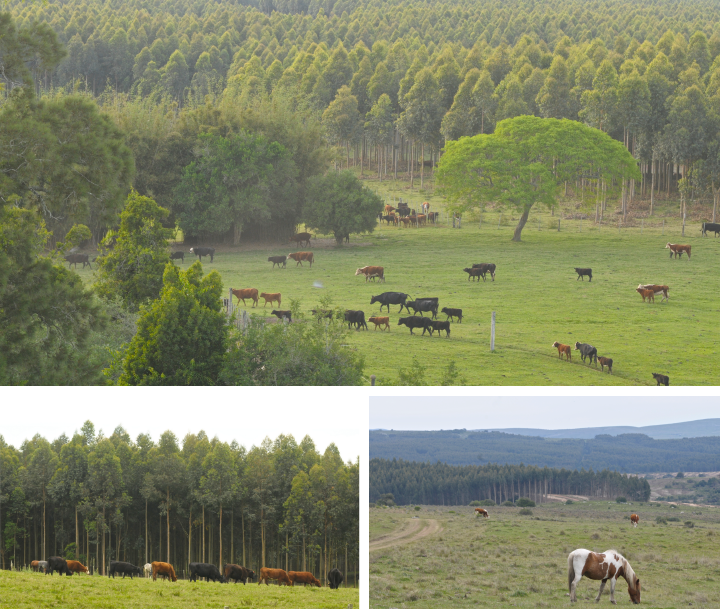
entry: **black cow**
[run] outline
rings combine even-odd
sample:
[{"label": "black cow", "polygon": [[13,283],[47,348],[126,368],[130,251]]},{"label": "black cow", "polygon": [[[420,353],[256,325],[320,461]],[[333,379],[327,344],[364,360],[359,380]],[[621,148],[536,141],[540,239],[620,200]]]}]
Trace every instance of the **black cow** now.
[{"label": "black cow", "polygon": [[205,576],[207,583],[211,579],[214,581],[218,581],[222,583],[227,583],[227,579],[221,575],[220,571],[214,564],[208,563],[200,563],[192,562],[189,563],[190,573],[190,581],[197,581],[198,575],[201,579]]},{"label": "black cow", "polygon": [[184,262],[184,252],[180,251],[176,252],[174,252],[170,254],[170,259],[173,260],[180,259]]},{"label": "black cow", "polygon": [[108,577],[112,576],[114,578],[116,573],[118,574],[122,573],[124,579],[126,574],[129,574],[132,580],[135,574],[142,576],[144,570],[140,567],[127,562],[114,561],[110,561],[110,565],[108,573]]},{"label": "black cow", "polygon": [[413,317],[400,318],[397,325],[404,325],[410,329],[410,333],[414,335],[413,329],[423,328],[423,336],[426,330],[432,335],[431,326],[431,319],[422,317],[419,319],[413,316]]},{"label": "black cow", "polygon": [[720,223],[714,223],[704,222],[701,228],[702,236],[706,236],[708,231],[714,232],[716,237],[717,237],[720,232]]},{"label": "black cow", "polygon": [[584,282],[584,276],[588,276],[591,283],[592,279],[592,269],[590,268],[577,268],[577,267],[574,269],[578,275],[577,279],[576,280],[582,279]]},{"label": "black cow", "polygon": [[327,578],[328,584],[330,589],[338,589],[344,578],[341,572],[336,568],[334,568],[328,573]]},{"label": "black cow", "polygon": [[653,378],[657,381],[657,386],[658,386],[662,385],[669,386],[669,376],[656,373],[652,373]]},{"label": "black cow", "polygon": [[486,279],[486,273],[490,272],[493,282],[495,278],[495,274],[496,266],[494,263],[476,263],[478,264],[473,264],[472,269],[480,269],[480,274],[485,282]]},{"label": "black cow", "polygon": [[246,568],[246,567],[234,564],[225,564],[224,571],[225,578],[229,583],[229,579],[233,579],[235,584],[240,581],[245,585],[247,580],[253,581],[255,577],[254,571]]},{"label": "black cow", "polygon": [[286,268],[286,264],[287,256],[281,255],[283,256],[272,256],[268,258],[268,261],[273,262],[273,268],[272,266],[273,270],[276,264],[280,267],[281,263],[283,268]]},{"label": "black cow", "polygon": [[276,316],[279,319],[287,318],[290,323],[292,320],[291,315],[291,311],[289,310],[272,310],[271,314]]},{"label": "black cow", "polygon": [[448,308],[446,307],[441,310],[441,313],[447,314],[447,319],[451,321],[453,317],[458,317],[458,323],[461,323],[463,315],[462,314],[462,309]]},{"label": "black cow", "polygon": [[355,310],[345,310],[345,321],[349,322],[349,327],[353,324],[355,324],[358,331],[363,326],[367,331],[368,327],[365,320],[364,312]]},{"label": "black cow", "polygon": [[407,309],[413,308],[413,315],[417,314],[419,311],[422,317],[423,312],[428,312],[432,313],[433,320],[437,317],[438,307],[439,306],[437,298],[433,299],[417,299],[414,301],[408,301],[406,305]]},{"label": "black cow", "polygon": [[207,247],[193,247],[195,248],[190,248],[190,252],[198,256],[201,262],[203,256],[211,256],[211,262],[213,262],[214,258],[215,249]]},{"label": "black cow", "polygon": [[574,349],[581,351],[581,358],[584,363],[586,357],[590,358],[589,359],[589,364],[594,361],[597,367],[597,349],[591,345],[583,343],[576,342]]},{"label": "black cow", "polygon": [[446,330],[446,337],[449,337],[450,333],[450,321],[431,321],[430,330],[432,336],[433,330],[437,330],[440,337],[440,330]]},{"label": "black cow", "polygon": [[55,570],[61,575],[72,576],[72,572],[68,568],[66,560],[61,557],[54,556],[47,559],[48,567],[47,565],[46,574],[50,573],[52,576]]},{"label": "black cow", "polygon": [[83,263],[83,270],[87,264],[92,269],[88,254],[72,253],[64,257],[67,262],[69,262],[69,268],[74,264],[76,269],[78,263]]},{"label": "black cow", "polygon": [[478,280],[479,282],[479,277],[483,277],[484,279],[484,275],[482,269],[478,268],[463,268],[464,272],[468,273],[468,281],[469,281],[474,278]]},{"label": "black cow", "polygon": [[396,292],[386,292],[376,296],[372,296],[370,304],[378,302],[381,304],[380,310],[382,313],[382,307],[387,306],[389,314],[390,311],[389,304],[399,304],[400,308],[399,312],[401,313],[404,306],[409,313],[409,310],[406,303],[409,296],[408,294]]}]

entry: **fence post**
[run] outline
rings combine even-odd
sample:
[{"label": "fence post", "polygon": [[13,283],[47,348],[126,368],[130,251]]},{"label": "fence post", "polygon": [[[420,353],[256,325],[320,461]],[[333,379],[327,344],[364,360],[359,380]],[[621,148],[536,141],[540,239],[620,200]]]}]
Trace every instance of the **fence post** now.
[{"label": "fence post", "polygon": [[558,220],[558,226],[557,231],[560,232],[560,225],[561,221],[559,217]]},{"label": "fence post", "polygon": [[684,211],[683,216],[682,232],[682,236],[684,237],[685,225],[686,218],[686,214]]},{"label": "fence post", "polygon": [[494,352],[495,346],[495,334],[496,316],[496,312],[494,311],[492,312],[491,323],[491,352]]},{"label": "fence post", "polygon": [[665,221],[663,218],[662,233],[664,236]]},{"label": "fence post", "polygon": [[641,219],[641,234],[643,234],[644,226],[644,219],[645,218]]},{"label": "fence post", "polygon": [[538,231],[541,231],[541,221],[539,216],[538,219]]},{"label": "fence post", "polygon": [[370,376],[371,386],[375,386],[376,379],[376,375],[373,374]]},{"label": "fence post", "polygon": [[479,220],[479,229],[483,228],[482,227],[482,216],[480,213]]},{"label": "fence post", "polygon": [[233,305],[232,298],[233,294],[232,292],[232,288],[229,288],[229,297],[228,312],[228,316],[231,316],[233,312]]}]

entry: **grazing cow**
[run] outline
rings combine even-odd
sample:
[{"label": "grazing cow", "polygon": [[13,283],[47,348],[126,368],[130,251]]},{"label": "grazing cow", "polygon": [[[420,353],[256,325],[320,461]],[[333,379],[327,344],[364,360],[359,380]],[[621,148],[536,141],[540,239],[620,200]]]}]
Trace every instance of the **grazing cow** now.
[{"label": "grazing cow", "polygon": [[588,276],[591,283],[592,279],[592,269],[590,268],[579,268],[575,267],[575,271],[578,275],[577,279],[575,280],[580,280],[581,278],[584,282],[584,276]]},{"label": "grazing cow", "polygon": [[314,585],[320,588],[321,586],[320,582],[309,572],[301,572],[289,571],[287,574],[292,586],[296,583],[309,584]]},{"label": "grazing cow", "polygon": [[47,559],[46,575],[49,572],[52,576],[55,570],[61,575],[72,576],[72,571],[68,568],[67,561],[61,557],[55,556]]},{"label": "grazing cow", "polygon": [[84,573],[88,574],[88,570],[86,566],[82,565],[79,561],[73,560],[66,560],[68,569],[74,573]]},{"label": "grazing cow", "polygon": [[447,315],[447,320],[453,320],[454,316],[458,318],[458,323],[462,323],[462,309],[450,308],[444,307],[440,312]]},{"label": "grazing cow", "polygon": [[609,370],[609,373],[612,373],[612,369],[613,361],[611,358],[603,357],[598,357],[597,359],[598,361],[601,365],[601,372],[604,371],[604,367],[607,366]]},{"label": "grazing cow", "polygon": [[390,304],[399,304],[400,308],[399,312],[402,312],[404,306],[409,313],[409,310],[406,303],[409,296],[408,294],[396,292],[386,292],[376,296],[372,296],[370,304],[378,302],[381,304],[380,311],[382,311],[382,306],[387,306],[388,310],[388,314],[390,312],[389,308]]},{"label": "grazing cow", "polygon": [[392,205],[387,204],[384,208],[385,213],[389,215],[389,214],[395,210],[395,207],[391,206]]},{"label": "grazing cow", "polygon": [[573,350],[579,350],[581,354],[581,359],[584,363],[586,357],[589,358],[589,364],[595,361],[595,365],[597,366],[597,349],[591,345],[583,343],[576,342]]},{"label": "grazing cow", "polygon": [[300,247],[306,242],[308,247],[309,247],[312,234],[305,232],[299,233],[295,235],[291,235],[288,242],[292,242],[297,243]]},{"label": "grazing cow", "polygon": [[366,282],[371,278],[379,277],[385,283],[384,272],[384,267],[378,266],[365,266],[356,270],[355,276],[364,275]]},{"label": "grazing cow", "polygon": [[413,317],[400,318],[397,325],[404,325],[410,329],[410,333],[414,335],[413,329],[417,329],[422,328],[423,330],[422,334],[424,335],[426,330],[432,335],[430,329],[431,319],[422,317],[421,318]]},{"label": "grazing cow", "polygon": [[389,226],[392,222],[392,224],[396,224],[397,222],[396,216],[392,214],[382,216],[381,214],[380,221],[384,220]]},{"label": "grazing cow", "polygon": [[333,568],[327,575],[327,579],[328,585],[330,589],[338,589],[342,583],[344,579],[343,575],[337,568]]},{"label": "grazing cow", "polygon": [[277,301],[278,306],[282,305],[281,304],[281,293],[262,293],[258,296],[263,297],[265,301],[264,308],[268,303],[268,302],[272,305],[273,302]]},{"label": "grazing cow", "polygon": [[274,270],[275,265],[279,265],[278,266],[282,265],[283,268],[286,268],[286,264],[287,256],[282,255],[284,256],[272,256],[268,258],[268,262],[269,261],[273,263],[273,267],[272,267]]},{"label": "grazing cow", "polygon": [[218,581],[221,583],[227,583],[227,579],[221,575],[220,571],[214,564],[208,563],[189,562],[190,576],[190,581],[197,581],[198,575],[201,579],[205,577],[207,583],[211,578],[214,582]]},{"label": "grazing cow", "polygon": [[46,574],[47,574],[48,570],[48,561],[38,561],[38,571],[42,572]]},{"label": "grazing cow", "polygon": [[639,517],[637,514],[633,513],[630,517],[631,523],[634,526],[632,527],[637,527],[637,526],[639,523]]},{"label": "grazing cow", "polygon": [[245,289],[231,289],[232,294],[236,296],[238,300],[238,305],[240,300],[242,300],[245,307],[245,299],[250,299],[254,302],[253,307],[257,306],[258,302],[258,290],[255,288],[249,288]]},{"label": "grazing cow", "polygon": [[67,262],[69,262],[69,268],[74,264],[76,269],[78,263],[82,263],[84,269],[86,265],[91,267],[92,269],[88,254],[72,253],[64,257]]},{"label": "grazing cow", "polygon": [[408,310],[413,309],[413,315],[417,314],[419,311],[422,317],[424,312],[428,312],[432,313],[432,318],[436,320],[439,305],[437,297],[432,299],[417,299],[413,301],[408,301],[406,305]]},{"label": "grazing cow", "polygon": [[174,569],[172,565],[168,563],[156,561],[151,562],[153,577],[153,581],[156,581],[157,575],[165,575],[170,578],[172,582],[177,582],[177,578]]},{"label": "grazing cow", "polygon": [[431,321],[430,330],[431,336],[434,330],[438,331],[438,336],[440,336],[440,331],[445,330],[446,332],[446,337],[449,337],[450,333],[450,322],[446,320],[447,321]]},{"label": "grazing cow", "polygon": [[642,297],[644,303],[647,299],[648,304],[651,300],[654,304],[654,300],[655,290],[651,289],[636,288],[636,290]]},{"label": "grazing cow", "polygon": [[252,581],[255,577],[254,571],[246,568],[246,567],[234,564],[226,564],[224,568],[224,573],[226,580],[234,579],[235,585],[239,580],[245,585],[248,579]]},{"label": "grazing cow", "polygon": [[639,604],[641,592],[640,581],[627,560],[615,550],[609,550],[603,553],[597,553],[584,549],[576,549],[568,555],[568,582],[571,602],[577,602],[576,591],[577,585],[583,576],[593,580],[601,580],[600,589],[595,601],[599,603],[606,581],[610,581],[610,600],[612,604],[617,604],[614,595],[617,579],[622,576],[628,584],[628,592],[633,604]]},{"label": "grazing cow", "polygon": [[349,325],[349,329],[352,324],[356,324],[356,329],[358,330],[362,327],[364,327],[366,331],[368,328],[363,311],[353,310],[346,310],[344,316],[345,321],[347,321]]},{"label": "grazing cow", "polygon": [[291,315],[291,311],[289,310],[273,310],[272,309],[271,314],[276,316],[279,319],[287,318],[287,319],[290,323],[292,320]]},{"label": "grazing cow", "polygon": [[287,572],[282,569],[277,569],[262,567],[260,571],[260,575],[258,585],[262,584],[263,580],[268,586],[268,580],[278,580],[278,584],[283,583],[289,586],[291,585]]},{"label": "grazing cow", "polygon": [[[375,324],[375,331],[379,327],[381,327],[381,330],[387,329],[389,332],[390,328],[389,321],[389,317],[385,317],[371,316],[368,321]],[[385,326],[384,328],[380,326]]]},{"label": "grazing cow", "polygon": [[561,344],[556,340],[551,346],[557,348],[559,358],[561,359],[563,354],[567,355],[566,356],[566,360],[569,361],[571,360],[571,349],[570,345]]},{"label": "grazing cow", "polygon": [[423,214],[419,214],[421,215],[416,216],[416,221],[418,225],[426,225],[427,216]]},{"label": "grazing cow", "polygon": [[434,224],[436,223],[439,216],[439,212],[431,212],[427,214],[428,220]]},{"label": "grazing cow", "polygon": [[475,510],[476,516],[481,516],[485,518],[489,517],[488,511],[482,508],[476,507]]},{"label": "grazing cow", "polygon": [[176,252],[174,252],[170,254],[170,259],[173,260],[180,259],[184,264],[184,252],[180,251]]},{"label": "grazing cow", "polygon": [[150,563],[146,563],[144,566],[143,570],[146,577],[150,577],[152,574],[152,566]]},{"label": "grazing cow", "polygon": [[206,247],[195,247],[190,249],[190,253],[196,254],[201,262],[203,256],[210,256],[212,263],[214,259],[215,248]]},{"label": "grazing cow", "polygon": [[122,574],[124,579],[126,574],[129,574],[132,580],[134,574],[141,576],[143,573],[143,569],[128,562],[110,561],[110,565],[108,573],[108,577],[112,576],[114,579],[116,574]]},{"label": "grazing cow", "polygon": [[484,282],[486,278],[486,273],[490,272],[493,282],[495,278],[496,265],[493,263],[477,263],[472,265],[472,269],[480,269]]},{"label": "grazing cow", "polygon": [[309,262],[311,268],[314,261],[314,257],[312,252],[298,252],[294,253],[289,253],[287,257],[296,261],[296,269],[298,265],[302,266],[302,262],[305,261]]},{"label": "grazing cow", "polygon": [[464,272],[468,273],[468,281],[477,279],[479,282],[479,278],[484,275],[483,274],[482,270],[479,268],[463,268]]},{"label": "grazing cow", "polygon": [[714,232],[716,237],[720,234],[720,223],[716,223],[704,222],[701,227],[702,236],[707,236],[707,231]]},{"label": "grazing cow", "polygon": [[664,386],[669,386],[669,376],[656,373],[652,373],[653,378],[657,381],[657,385],[655,386],[666,385]]},{"label": "grazing cow", "polygon": [[653,290],[655,296],[662,295],[662,300],[669,300],[669,296],[668,294],[669,288],[667,285],[651,284],[639,284],[638,288],[644,289],[648,289]]},{"label": "grazing cow", "polygon": [[38,560],[34,560],[30,562],[30,567],[32,571],[37,572],[39,567],[38,566],[39,562]]},{"label": "grazing cow", "polygon": [[674,255],[681,258],[683,252],[687,254],[689,260],[691,256],[691,245],[686,245],[666,243],[665,249],[670,249],[670,255],[671,259]]}]

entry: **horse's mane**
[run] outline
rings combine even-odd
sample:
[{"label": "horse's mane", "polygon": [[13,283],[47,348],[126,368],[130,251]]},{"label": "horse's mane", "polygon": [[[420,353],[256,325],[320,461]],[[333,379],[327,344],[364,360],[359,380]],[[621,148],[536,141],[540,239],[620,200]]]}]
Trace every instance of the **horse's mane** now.
[{"label": "horse's mane", "polygon": [[623,566],[624,576],[629,586],[633,590],[635,590],[635,584],[637,577],[633,569],[626,558],[620,554],[623,560]]}]

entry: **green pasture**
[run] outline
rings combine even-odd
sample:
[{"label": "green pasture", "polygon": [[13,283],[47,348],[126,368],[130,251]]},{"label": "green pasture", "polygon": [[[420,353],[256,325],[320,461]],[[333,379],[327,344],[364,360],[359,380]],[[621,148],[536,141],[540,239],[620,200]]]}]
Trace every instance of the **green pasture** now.
[{"label": "green pasture", "polygon": [[346,609],[351,605],[357,609],[359,601],[359,592],[357,588],[341,588],[336,590],[298,585],[291,587],[273,585],[243,584],[226,584],[179,580],[174,583],[165,580],[153,582],[151,578],[110,578],[98,575],[92,576],[81,574],[70,577],[29,572],[0,571],[0,606],[16,609],[26,608],[67,607],[162,609],[214,609],[252,607],[262,608],[266,607],[294,609],[301,607],[324,609]]},{"label": "green pasture", "polygon": [[[441,307],[462,308],[464,322],[452,324],[451,337],[410,335],[408,328],[398,326],[398,305],[390,307],[391,331],[354,331],[348,342],[365,356],[367,377],[375,373],[379,384],[396,381],[398,368],[411,369],[414,357],[427,368],[424,381],[437,384],[451,359],[468,385],[655,385],[652,372],[669,375],[671,385],[717,385],[719,379],[720,239],[700,237],[699,220],[688,220],[684,238],[673,203],[658,207],[654,216],[617,229],[617,217],[608,209],[605,223],[598,226],[588,220],[566,219],[578,205],[567,201],[552,217],[548,211],[532,210],[520,243],[511,242],[516,217],[489,210],[480,217],[465,216],[460,230],[447,225],[439,198],[415,191],[409,199],[417,207],[426,198],[444,216],[440,225],[411,229],[380,226],[370,235],[352,236],[350,246],[338,247],[327,236],[318,236],[307,249],[315,252],[314,266],[297,267],[292,260],[285,269],[272,268],[266,257],[298,250],[293,245],[281,243],[228,248],[218,247],[214,263],[203,260],[204,271],[217,270],[222,276],[226,288],[256,288],[261,292],[281,292],[283,310],[296,300],[307,314],[324,297],[330,297],[334,306],[365,311],[366,318],[380,313],[378,304],[370,306],[371,295],[397,290],[415,297],[439,297]],[[570,363],[559,360],[552,343],[587,342],[597,347],[599,355],[614,359],[613,375],[582,363],[576,350]],[[667,284],[670,288],[670,302],[644,303],[635,289],[639,283]],[[479,262],[494,262],[497,266],[496,282],[468,281],[463,268]],[[379,265],[385,268],[386,284],[373,284],[354,274],[358,266]],[[386,198],[408,195],[408,191],[393,182],[368,183]],[[692,259],[670,259],[667,241],[692,244]],[[594,281],[578,281],[573,267],[592,267]],[[495,351],[490,351],[491,312],[497,315]],[[247,304],[248,313],[270,316],[271,306],[262,312],[262,299],[258,311]],[[92,282],[92,270],[77,271]],[[193,261],[188,253],[184,269]],[[189,246],[172,246],[187,251]]]},{"label": "green pasture", "polygon": [[[641,581],[641,606],[671,609],[689,606],[707,608],[720,606],[720,558],[717,547],[720,530],[720,509],[646,504],[620,505],[603,501],[569,505],[554,503],[531,509],[532,515],[520,515],[518,507],[489,507],[489,519],[475,517],[472,507],[423,506],[417,511],[412,508],[374,508],[370,510],[370,540],[407,525],[412,517],[436,520],[442,528],[437,534],[406,544],[370,552],[370,605],[372,609],[428,608],[485,606],[548,607],[569,606],[567,575],[567,556],[573,549],[584,548],[600,552],[615,548],[627,558]],[[593,604],[600,583],[583,578],[578,585],[578,606]],[[632,606],[624,580],[619,579],[616,589],[616,599],[619,606]],[[633,529],[628,518],[634,512],[640,515],[640,525]],[[599,606],[610,606],[607,585]]]}]

